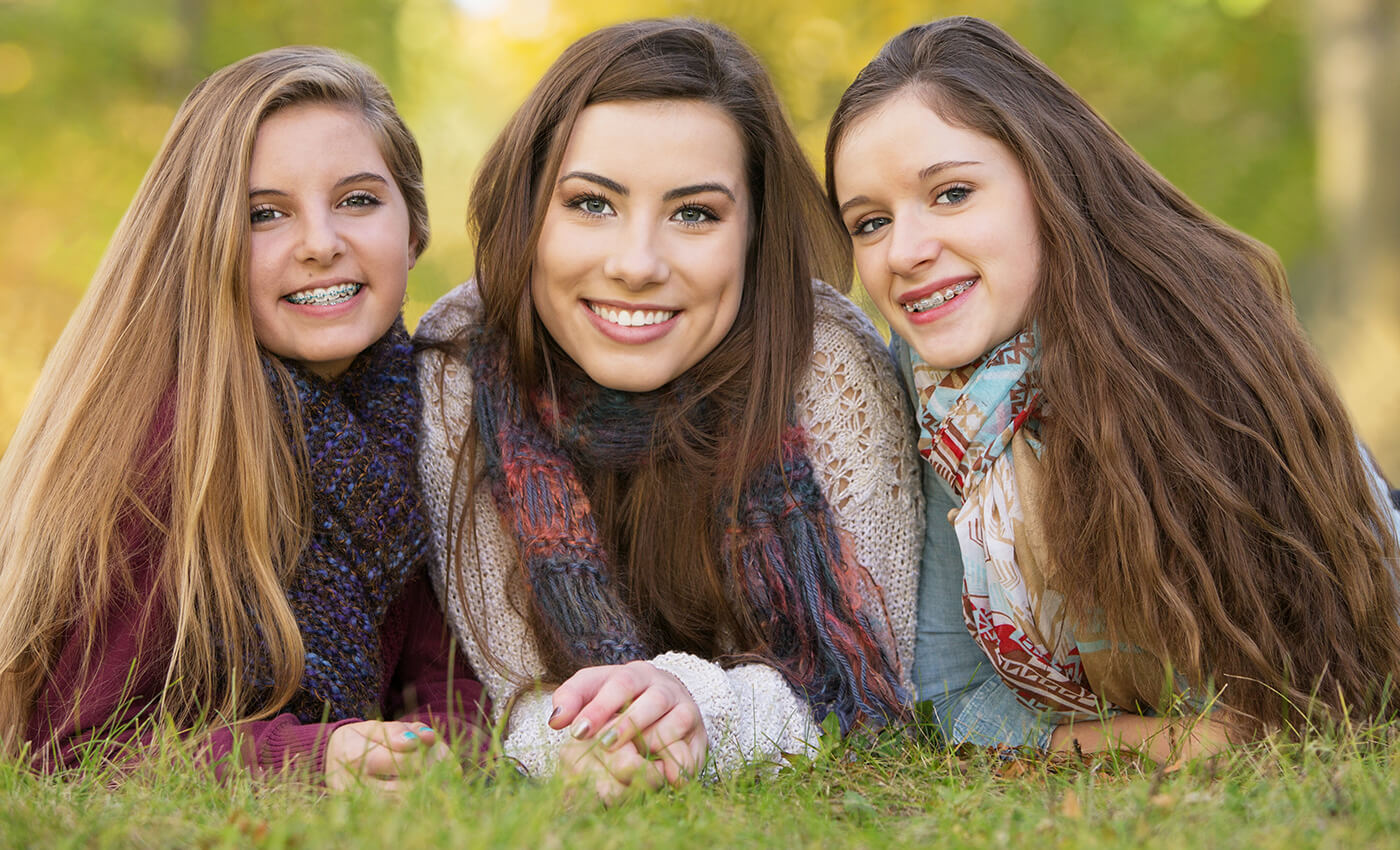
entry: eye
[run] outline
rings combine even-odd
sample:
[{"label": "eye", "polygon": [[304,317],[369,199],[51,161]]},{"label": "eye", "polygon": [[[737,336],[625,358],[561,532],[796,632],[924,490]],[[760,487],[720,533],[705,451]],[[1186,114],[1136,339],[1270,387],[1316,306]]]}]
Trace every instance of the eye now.
[{"label": "eye", "polygon": [[851,231],[852,236],[858,236],[869,235],[886,226],[890,223],[891,219],[884,216],[873,216],[858,221]]},{"label": "eye", "polygon": [[353,192],[341,201],[340,205],[344,207],[357,208],[365,208],[374,207],[382,205],[382,201],[376,196],[370,192],[361,190]]},{"label": "eye", "polygon": [[613,214],[613,209],[607,199],[597,195],[582,195],[569,201],[566,206],[576,209],[588,216],[598,217]]},{"label": "eye", "polygon": [[701,205],[689,204],[678,210],[670,217],[673,220],[689,226],[696,226],[713,221],[718,221],[719,217],[711,210]]},{"label": "eye", "polygon": [[256,225],[273,221],[284,216],[282,212],[270,206],[263,206],[253,207],[250,213],[250,223]]},{"label": "eye", "polygon": [[950,205],[957,205],[963,202],[973,193],[973,189],[969,186],[960,184],[952,186],[946,188],[936,194],[934,200],[935,204]]}]

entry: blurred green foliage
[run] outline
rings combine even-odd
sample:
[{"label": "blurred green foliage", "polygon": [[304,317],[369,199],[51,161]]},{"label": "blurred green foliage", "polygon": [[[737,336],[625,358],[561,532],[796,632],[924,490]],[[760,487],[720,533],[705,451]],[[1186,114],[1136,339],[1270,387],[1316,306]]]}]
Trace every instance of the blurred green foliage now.
[{"label": "blurred green foliage", "polygon": [[1318,233],[1301,9],[1286,0],[980,0],[976,3],[931,0],[854,4],[824,0],[769,2],[746,0],[597,0],[581,4],[542,0],[310,0],[291,4],[264,0],[0,0],[0,190],[16,204],[0,234],[0,296],[6,306],[0,324],[0,448],[8,440],[45,355],[85,286],[185,92],[205,74],[244,55],[285,43],[320,43],[350,51],[381,72],[424,148],[434,238],[410,280],[411,321],[444,290],[471,274],[471,251],[465,236],[466,189],[481,153],[546,65],[573,39],[598,26],[628,18],[679,14],[708,17],[732,27],[766,60],[814,164],[818,164],[828,116],[844,86],[887,38],[908,25],[948,14],[975,13],[1008,29],[1078,90],[1156,167],[1214,214],[1275,247],[1292,269],[1304,268],[1325,250]]}]

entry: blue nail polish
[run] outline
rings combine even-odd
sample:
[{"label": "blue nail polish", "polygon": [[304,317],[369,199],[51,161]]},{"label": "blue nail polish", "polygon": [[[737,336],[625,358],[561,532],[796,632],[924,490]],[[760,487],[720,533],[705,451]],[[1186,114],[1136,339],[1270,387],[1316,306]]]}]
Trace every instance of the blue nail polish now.
[{"label": "blue nail polish", "polygon": [[411,731],[407,731],[403,732],[403,738],[410,740],[419,740],[419,736]]}]

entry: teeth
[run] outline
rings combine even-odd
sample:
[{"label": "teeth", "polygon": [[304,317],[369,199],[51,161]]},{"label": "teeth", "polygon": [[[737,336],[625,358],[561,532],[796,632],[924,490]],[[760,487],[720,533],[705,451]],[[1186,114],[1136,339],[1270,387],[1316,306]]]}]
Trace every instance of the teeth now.
[{"label": "teeth", "polygon": [[285,296],[285,300],[297,305],[308,305],[325,306],[337,304],[345,301],[354,296],[362,288],[362,284],[356,283],[349,283],[323,288],[317,288],[298,292]]},{"label": "teeth", "polygon": [[941,291],[937,291],[926,297],[917,301],[905,304],[904,308],[906,312],[915,313],[935,308],[951,300],[964,292],[972,286],[975,281],[965,281],[949,287]]},{"label": "teeth", "polygon": [[675,315],[675,311],[665,311],[621,310],[596,304],[589,302],[589,308],[597,315],[611,323],[626,327],[639,327],[657,324],[667,321]]}]

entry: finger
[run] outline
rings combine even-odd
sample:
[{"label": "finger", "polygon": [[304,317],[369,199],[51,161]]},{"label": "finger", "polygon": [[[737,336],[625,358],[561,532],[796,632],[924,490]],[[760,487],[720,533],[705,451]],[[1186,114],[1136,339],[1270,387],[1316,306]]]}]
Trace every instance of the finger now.
[{"label": "finger", "polygon": [[660,759],[663,763],[668,781],[674,785],[699,772],[703,765],[708,749],[708,739],[703,720],[692,708],[679,706],[642,732],[639,737],[641,752]]},{"label": "finger", "polygon": [[373,740],[390,750],[401,753],[406,753],[430,746],[435,737],[431,735],[432,730],[428,729],[428,733],[421,733],[419,730],[429,728],[418,724],[412,724],[399,721],[383,723],[379,731],[372,736]]},{"label": "finger", "polygon": [[367,777],[388,778],[393,778],[398,776],[402,773],[405,766],[413,757],[382,746],[378,746],[367,751],[359,763],[359,771]]},{"label": "finger", "polygon": [[615,751],[594,750],[592,754],[603,766],[618,784],[629,787],[648,788],[653,790],[663,787],[666,783],[666,776],[661,763],[644,758],[631,743]]},{"label": "finger", "polygon": [[641,667],[634,666],[635,663],[612,668],[613,672],[598,688],[593,697],[579,710],[576,718],[569,726],[571,734],[577,739],[587,739],[616,717],[621,712],[631,706],[655,679],[651,674],[655,671],[643,662]]},{"label": "finger", "polygon": [[450,749],[443,743],[439,741],[431,746],[421,754],[425,765],[435,764],[449,759],[451,755]]},{"label": "finger", "polygon": [[[599,743],[607,749],[614,749],[635,738],[663,718],[677,712],[679,707],[676,695],[661,687],[649,687],[636,697],[621,713],[617,718],[607,725],[599,736]],[[699,720],[698,712],[690,712],[697,724]]]},{"label": "finger", "polygon": [[583,707],[592,701],[607,681],[611,677],[621,668],[617,664],[580,669],[553,692],[552,701],[554,708],[548,723],[552,728],[561,729],[571,724]]}]

